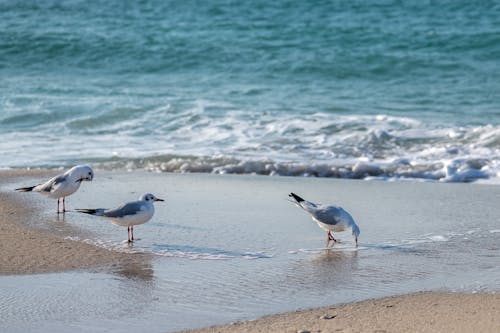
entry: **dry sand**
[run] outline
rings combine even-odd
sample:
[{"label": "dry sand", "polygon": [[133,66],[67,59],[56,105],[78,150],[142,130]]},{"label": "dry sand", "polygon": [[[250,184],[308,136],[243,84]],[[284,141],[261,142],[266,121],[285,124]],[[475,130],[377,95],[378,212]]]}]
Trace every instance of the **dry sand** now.
[{"label": "dry sand", "polygon": [[[30,274],[56,272],[74,269],[103,267],[118,265],[128,261],[133,262],[138,260],[144,254],[130,254],[118,253],[80,242],[63,239],[37,230],[30,229],[23,224],[35,211],[15,198],[16,193],[0,192],[0,274],[6,275],[17,274]],[[46,171],[1,171],[0,176],[0,184],[17,177],[26,176],[39,176],[42,180],[54,174]]]},{"label": "dry sand", "polygon": [[457,332],[496,333],[500,332],[500,294],[461,294],[432,292],[434,293],[421,293],[380,299],[342,305],[288,313],[265,317],[252,321],[234,323],[222,326],[212,327],[183,332],[198,333],[216,333],[284,332],[379,332]]}]

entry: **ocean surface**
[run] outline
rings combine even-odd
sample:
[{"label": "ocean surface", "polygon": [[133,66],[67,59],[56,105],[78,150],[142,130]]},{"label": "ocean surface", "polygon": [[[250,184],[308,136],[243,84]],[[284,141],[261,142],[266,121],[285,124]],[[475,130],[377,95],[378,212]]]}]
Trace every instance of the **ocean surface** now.
[{"label": "ocean surface", "polygon": [[414,179],[453,182],[480,181],[494,183],[500,182],[500,4],[495,1],[208,1],[60,1],[12,1],[0,0],[0,168],[58,168],[86,162],[100,169],[141,169],[162,171],[307,176],[367,179]]},{"label": "ocean surface", "polygon": [[[348,180],[295,177],[261,177],[249,176],[115,171],[96,173],[95,181],[83,184],[79,191],[65,201],[70,211],[63,216],[55,213],[56,201],[33,193],[15,194],[24,204],[36,207],[38,214],[24,221],[31,227],[68,239],[85,242],[120,252],[149,253],[134,263],[119,264],[103,269],[70,271],[62,273],[15,276],[0,276],[0,332],[166,332],[232,322],[283,312],[421,291],[481,292],[490,293],[500,292],[500,205],[500,191],[497,185],[446,184]],[[355,248],[350,232],[335,234],[341,242],[325,250],[326,235],[306,213],[287,200],[291,190],[312,201],[340,205],[352,214],[361,230],[359,247]],[[134,228],[135,243],[127,245],[127,230],[98,217],[73,212],[75,208],[115,207],[124,202],[134,200],[145,192],[151,192],[167,201],[155,203],[155,214],[151,221]],[[2,191],[38,181],[34,176],[1,187]]]}]

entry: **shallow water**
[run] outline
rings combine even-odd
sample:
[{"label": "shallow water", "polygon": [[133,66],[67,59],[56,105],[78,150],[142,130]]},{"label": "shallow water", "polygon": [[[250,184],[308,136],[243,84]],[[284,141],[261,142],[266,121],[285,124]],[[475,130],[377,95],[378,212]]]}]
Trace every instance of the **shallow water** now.
[{"label": "shallow water", "polygon": [[[486,185],[368,182],[280,177],[193,175],[142,173],[99,172],[94,182],[83,184],[80,191],[68,199],[69,208],[111,207],[137,197],[144,192],[151,192],[167,201],[156,205],[156,213],[151,222],[135,228],[135,236],[140,239],[131,246],[125,243],[127,229],[118,227],[96,217],[68,212],[64,218],[56,218],[54,201],[26,193],[19,195],[31,198],[42,211],[43,218],[31,221],[30,225],[67,237],[122,251],[150,252],[152,256],[135,265],[87,272],[75,271],[66,273],[0,277],[0,320],[2,331],[15,332],[53,331],[118,332],[126,329],[162,332],[253,318],[267,314],[423,290],[442,290],[476,292],[500,291],[500,229],[499,187]],[[340,204],[353,215],[361,228],[360,247],[356,249],[349,233],[339,234],[342,242],[329,250],[324,249],[326,235],[305,213],[286,200],[291,190],[312,201]]]}]

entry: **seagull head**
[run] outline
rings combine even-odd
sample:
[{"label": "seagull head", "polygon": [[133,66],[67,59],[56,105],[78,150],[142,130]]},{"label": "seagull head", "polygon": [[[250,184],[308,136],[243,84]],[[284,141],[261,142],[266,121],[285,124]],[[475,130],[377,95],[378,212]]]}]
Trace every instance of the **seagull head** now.
[{"label": "seagull head", "polygon": [[162,199],[158,198],[154,195],[150,193],[149,193],[142,195],[139,199],[139,200],[148,202],[161,201],[165,201]]},{"label": "seagull head", "polygon": [[93,170],[87,165],[78,165],[67,171],[69,172],[66,172],[75,178],[76,178],[76,182],[87,181],[92,181],[94,176]]}]

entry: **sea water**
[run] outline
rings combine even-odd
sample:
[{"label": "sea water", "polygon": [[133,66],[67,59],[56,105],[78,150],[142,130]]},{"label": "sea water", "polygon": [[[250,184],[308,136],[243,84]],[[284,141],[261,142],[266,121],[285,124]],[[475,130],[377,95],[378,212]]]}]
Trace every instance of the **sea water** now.
[{"label": "sea water", "polygon": [[[34,205],[39,213],[27,222],[30,226],[66,239],[84,242],[119,252],[144,254],[138,260],[99,269],[50,274],[0,277],[0,328],[6,332],[113,332],[134,331],[165,332],[255,318],[270,314],[420,291],[500,292],[500,273],[499,186],[490,185],[447,184],[342,180],[319,178],[153,173],[112,171],[99,173],[93,182],[82,184],[81,189],[65,201],[69,212],[59,216],[55,213],[56,201],[31,193],[18,194],[27,205]],[[287,194],[293,190],[311,201],[339,205],[351,213],[361,229],[358,249],[350,232],[335,234],[341,241],[327,249],[325,232],[314,223],[308,214],[289,201]],[[155,204],[156,213],[150,222],[134,227],[135,243],[127,244],[127,228],[115,226],[102,218],[74,212],[75,208],[116,207],[124,202],[134,200],[146,191],[166,200]],[[17,183],[4,186],[2,190],[17,187]]]},{"label": "sea water", "polygon": [[497,183],[500,177],[500,5],[494,1],[260,1],[144,1],[129,3],[110,1],[0,1],[0,168],[68,167],[78,163],[90,163],[95,167],[111,169],[142,169],[172,172],[192,172],[311,176],[370,179],[418,179],[451,182],[483,181]]}]

